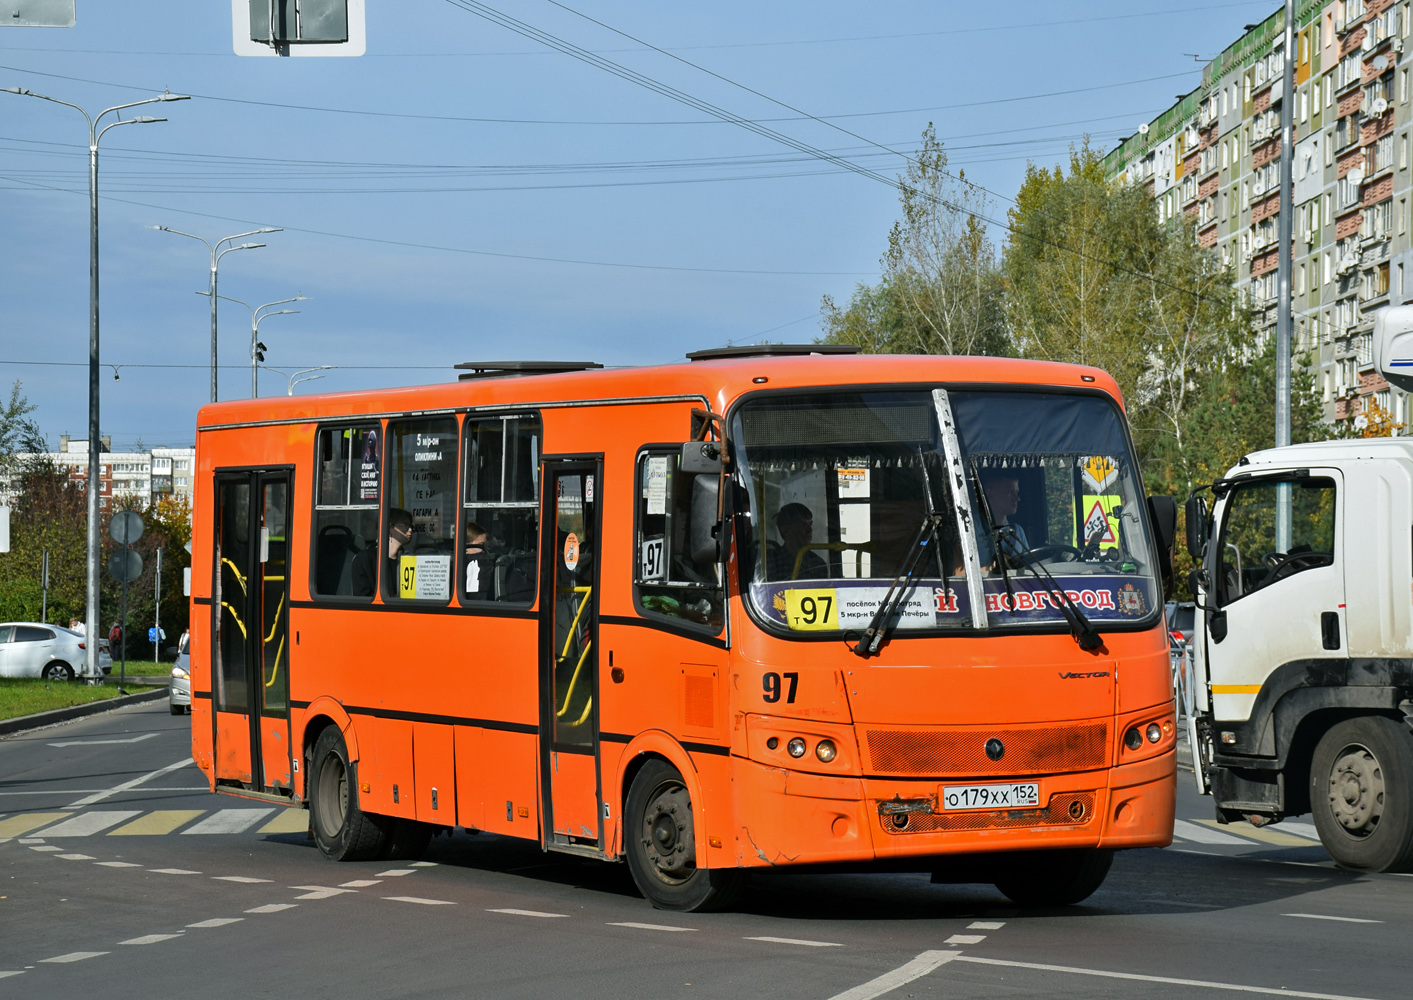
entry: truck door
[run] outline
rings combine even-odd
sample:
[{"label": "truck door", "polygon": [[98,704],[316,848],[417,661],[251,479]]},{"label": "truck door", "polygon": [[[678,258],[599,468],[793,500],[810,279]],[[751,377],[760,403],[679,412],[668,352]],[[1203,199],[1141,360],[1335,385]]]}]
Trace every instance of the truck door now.
[{"label": "truck door", "polygon": [[1219,511],[1219,522],[1205,560],[1210,586],[1205,614],[1205,654],[1213,717],[1216,722],[1247,720],[1263,684],[1274,671],[1294,660],[1346,657],[1344,559],[1340,516],[1344,503],[1342,475],[1335,469],[1310,469],[1284,476],[1260,476],[1231,488]]}]

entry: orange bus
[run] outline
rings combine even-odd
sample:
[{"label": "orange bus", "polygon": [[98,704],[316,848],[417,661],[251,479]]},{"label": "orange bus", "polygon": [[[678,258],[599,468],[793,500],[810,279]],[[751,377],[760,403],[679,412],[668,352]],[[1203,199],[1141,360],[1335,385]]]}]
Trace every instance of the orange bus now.
[{"label": "orange bus", "polygon": [[697,910],[727,905],[751,868],[918,871],[944,882],[990,882],[1022,904],[1075,903],[1101,884],[1115,849],[1169,844],[1175,806],[1175,716],[1161,598],[1175,515],[1170,499],[1144,497],[1117,385],[1099,369],[997,358],[850,356],[850,348],[775,345],[696,352],[684,364],[632,369],[540,362],[469,365],[454,384],[209,404],[198,415],[191,630],[193,752],[214,791],[309,807],[312,836],[328,858],[412,857],[456,827],[536,840],[545,849],[628,863],[641,892],[658,908]]}]

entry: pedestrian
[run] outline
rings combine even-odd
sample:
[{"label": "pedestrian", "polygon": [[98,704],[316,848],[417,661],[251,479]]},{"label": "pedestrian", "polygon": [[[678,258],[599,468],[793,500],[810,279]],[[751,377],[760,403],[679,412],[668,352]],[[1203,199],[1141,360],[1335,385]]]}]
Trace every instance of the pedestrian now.
[{"label": "pedestrian", "polygon": [[68,626],[70,630],[80,635],[85,635],[86,631],[85,624],[77,619],[71,618]]}]

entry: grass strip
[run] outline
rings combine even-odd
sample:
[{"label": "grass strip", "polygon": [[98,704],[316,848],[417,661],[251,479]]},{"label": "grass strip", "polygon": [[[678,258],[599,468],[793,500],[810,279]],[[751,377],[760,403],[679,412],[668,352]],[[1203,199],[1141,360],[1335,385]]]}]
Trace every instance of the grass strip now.
[{"label": "grass strip", "polygon": [[0,678],[0,719],[7,719],[119,697],[118,685],[114,682],[93,686],[80,682],[46,681],[42,679],[26,679]]}]

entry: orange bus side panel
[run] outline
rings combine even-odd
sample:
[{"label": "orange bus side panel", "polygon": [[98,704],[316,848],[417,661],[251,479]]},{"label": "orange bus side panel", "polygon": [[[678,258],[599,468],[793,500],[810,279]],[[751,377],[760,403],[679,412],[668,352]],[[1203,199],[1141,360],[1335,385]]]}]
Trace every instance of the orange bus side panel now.
[{"label": "orange bus side panel", "polygon": [[413,742],[415,765],[415,795],[416,817],[419,821],[449,826],[455,823],[457,815],[453,727],[447,724],[414,723]]},{"label": "orange bus side panel", "polygon": [[554,788],[553,813],[554,832],[566,836],[597,839],[599,805],[596,793],[596,763],[593,755],[556,752],[551,754],[551,782]]},{"label": "orange bus side panel", "polygon": [[467,782],[479,782],[484,791],[484,830],[535,840],[540,839],[540,825],[537,769],[539,758],[538,735],[486,729],[481,732],[482,753],[479,759],[470,761],[464,778],[458,761],[458,778]]},{"label": "orange bus side panel", "polygon": [[[363,807],[366,811],[387,815],[415,818],[415,788],[413,754],[413,725],[410,721],[379,718],[370,719],[375,739],[374,767],[369,768],[366,758],[359,779],[370,786]],[[363,721],[359,720],[360,728],[364,727]],[[369,756],[365,745],[365,758]]]},{"label": "orange bus side panel", "polygon": [[248,716],[229,713],[217,713],[217,760],[216,777],[223,779],[234,779],[248,784],[252,781],[250,749],[250,725]]},{"label": "orange bus side panel", "polygon": [[832,777],[800,774],[738,758],[731,758],[737,820],[734,863],[746,868],[795,863],[819,863],[867,859],[872,853],[868,819],[861,778],[853,777]]},{"label": "orange bus side panel", "polygon": [[456,824],[471,829],[484,829],[486,809],[485,804],[485,790],[482,772],[484,768],[484,731],[478,727],[457,725],[453,728],[456,792]]}]

